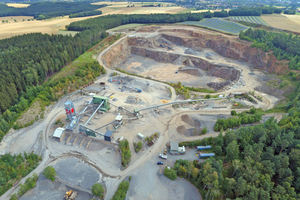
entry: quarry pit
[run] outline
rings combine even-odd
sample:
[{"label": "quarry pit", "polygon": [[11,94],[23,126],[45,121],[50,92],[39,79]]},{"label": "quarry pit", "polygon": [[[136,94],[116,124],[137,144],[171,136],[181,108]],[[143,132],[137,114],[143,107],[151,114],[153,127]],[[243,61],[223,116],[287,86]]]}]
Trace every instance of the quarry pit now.
[{"label": "quarry pit", "polygon": [[172,83],[176,83],[180,81],[183,85],[191,87],[211,89],[217,91],[221,91],[240,88],[246,85],[244,78],[245,70],[249,71],[255,68],[269,72],[273,71],[275,67],[276,59],[262,51],[251,47],[247,44],[241,43],[236,36],[228,36],[204,31],[191,27],[163,26],[151,26],[149,27],[142,27],[137,31],[129,35],[116,45],[109,50],[102,58],[107,67],[119,69],[153,79]]}]

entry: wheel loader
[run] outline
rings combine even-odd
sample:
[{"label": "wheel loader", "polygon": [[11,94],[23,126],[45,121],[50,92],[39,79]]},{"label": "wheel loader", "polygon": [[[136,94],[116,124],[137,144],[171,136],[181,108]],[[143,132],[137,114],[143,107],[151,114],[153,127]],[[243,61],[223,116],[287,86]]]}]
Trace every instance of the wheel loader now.
[{"label": "wheel loader", "polygon": [[77,192],[75,191],[69,190],[71,191],[67,191],[63,199],[64,200],[72,200],[76,199],[77,195]]}]

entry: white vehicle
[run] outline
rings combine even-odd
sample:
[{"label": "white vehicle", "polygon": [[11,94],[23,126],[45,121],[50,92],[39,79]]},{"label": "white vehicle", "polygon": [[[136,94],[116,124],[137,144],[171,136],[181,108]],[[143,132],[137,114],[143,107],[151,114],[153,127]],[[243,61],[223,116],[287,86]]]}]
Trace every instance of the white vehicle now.
[{"label": "white vehicle", "polygon": [[159,157],[163,159],[167,159],[167,156],[162,154],[159,154]]}]

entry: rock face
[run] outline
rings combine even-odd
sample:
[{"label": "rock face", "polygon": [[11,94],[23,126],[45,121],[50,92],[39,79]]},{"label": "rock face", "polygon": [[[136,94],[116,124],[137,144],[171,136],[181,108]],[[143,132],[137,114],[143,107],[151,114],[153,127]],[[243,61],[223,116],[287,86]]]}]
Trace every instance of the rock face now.
[{"label": "rock face", "polygon": [[[153,59],[158,62],[167,63],[172,63],[178,65],[188,66],[200,69],[204,71],[209,75],[218,77],[233,81],[237,81],[242,73],[239,70],[233,67],[213,63],[210,59],[203,59],[192,55],[194,51],[198,51],[204,48],[209,48],[221,55],[225,57],[246,62],[251,64],[256,68],[270,72],[276,71],[276,72],[285,70],[284,68],[274,56],[255,48],[250,47],[248,44],[241,43],[231,37],[228,37],[220,35],[214,35],[203,32],[196,32],[192,30],[184,29],[159,29],[158,32],[163,32],[150,37],[128,37],[115,46],[103,56],[103,61],[110,67],[116,67],[121,63],[122,63],[132,54],[147,57]],[[180,46],[190,48],[191,52],[181,53],[171,51],[167,48],[163,48],[159,45],[163,43],[170,46]],[[219,85],[211,84],[215,87],[222,87]]]},{"label": "rock face", "polygon": [[[230,40],[223,36],[219,35],[215,36],[210,34],[195,32],[190,30],[182,29],[173,29],[171,34],[162,33],[163,37],[177,45],[195,49],[204,48],[209,48],[213,50],[219,54],[225,57],[234,59],[246,62],[252,64],[256,68],[270,72],[284,70],[282,66],[278,66],[278,61],[275,56],[258,49],[250,47],[248,44],[244,44],[240,42]],[[189,37],[180,37],[174,33],[179,32],[186,34]],[[168,29],[160,31],[163,32],[168,31]]]},{"label": "rock face", "polygon": [[209,62],[200,58],[191,56],[186,56],[178,54],[161,51],[159,51],[152,49],[140,47],[131,47],[131,53],[137,55],[150,58],[155,60],[156,61],[164,63],[183,64],[190,65],[190,61],[195,67],[206,71],[208,75],[214,76],[234,81],[238,80],[240,75],[240,71],[232,67],[224,66],[220,65],[216,65]]}]

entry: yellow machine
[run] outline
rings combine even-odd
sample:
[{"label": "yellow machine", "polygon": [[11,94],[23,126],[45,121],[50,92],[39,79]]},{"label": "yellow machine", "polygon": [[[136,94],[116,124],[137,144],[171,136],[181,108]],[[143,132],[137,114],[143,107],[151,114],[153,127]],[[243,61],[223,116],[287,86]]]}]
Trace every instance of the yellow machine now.
[{"label": "yellow machine", "polygon": [[72,190],[68,191],[67,191],[65,195],[63,200],[74,200],[77,196],[77,192],[73,192]]}]

